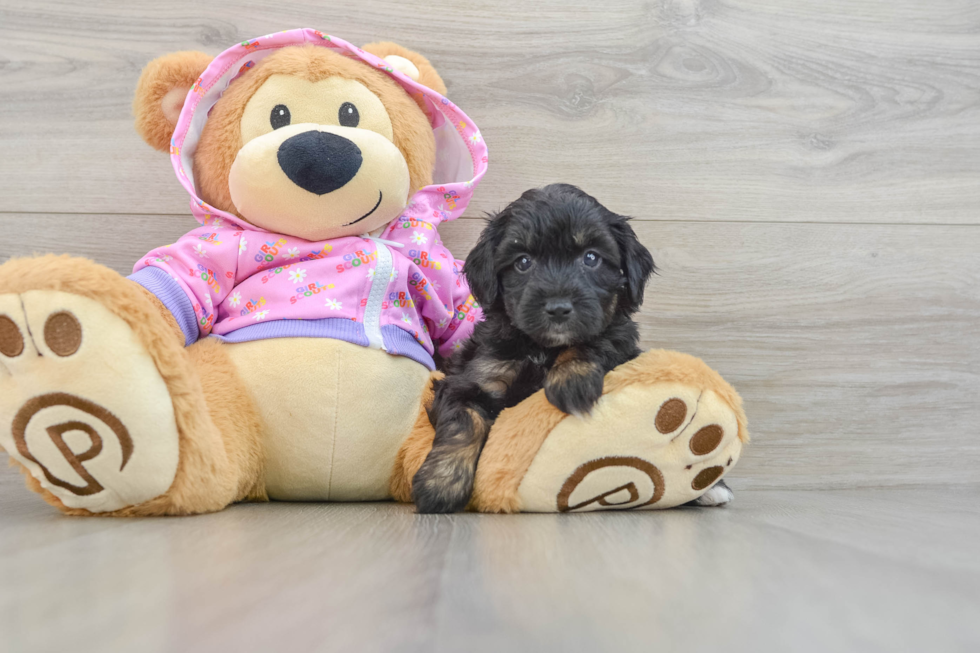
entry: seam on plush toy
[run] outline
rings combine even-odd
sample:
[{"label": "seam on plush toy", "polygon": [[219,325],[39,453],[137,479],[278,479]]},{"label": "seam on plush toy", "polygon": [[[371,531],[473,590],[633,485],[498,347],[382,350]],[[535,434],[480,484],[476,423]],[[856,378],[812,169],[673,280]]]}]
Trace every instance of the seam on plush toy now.
[{"label": "seam on plush toy", "polygon": [[336,376],[334,398],[334,421],[331,445],[330,467],[329,472],[327,498],[330,499],[332,491],[332,485],[333,473],[335,465],[336,440],[338,435],[338,430],[337,426],[339,411],[337,408],[339,399],[340,379],[340,356],[339,351],[334,351],[335,359]]},{"label": "seam on plush toy", "polygon": [[[206,87],[202,87],[203,91],[193,106],[192,112],[196,112],[198,107],[206,94],[210,91],[232,67],[245,56],[240,57],[236,57],[225,66],[218,75],[216,75]],[[255,51],[279,49],[285,46],[279,45],[270,45],[256,48]],[[190,131],[188,128],[184,132],[178,145],[182,149],[186,138]],[[230,87],[230,81],[228,86]]]},{"label": "seam on plush toy", "polygon": [[702,389],[699,394],[699,396],[696,401],[694,411],[691,418],[688,422],[670,441],[672,443],[684,433],[693,424],[699,409],[700,402],[704,394],[704,389]]}]

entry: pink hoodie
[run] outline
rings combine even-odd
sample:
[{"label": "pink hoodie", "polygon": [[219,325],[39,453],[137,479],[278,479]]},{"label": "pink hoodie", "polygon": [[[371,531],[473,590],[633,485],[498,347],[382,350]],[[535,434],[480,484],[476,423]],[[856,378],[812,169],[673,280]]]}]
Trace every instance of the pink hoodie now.
[{"label": "pink hoodie", "polygon": [[[282,337],[330,337],[408,357],[432,369],[434,347],[446,356],[468,338],[481,314],[461,273],[462,261],[455,259],[441,241],[437,226],[462,214],[487,167],[487,149],[475,124],[450,101],[388,66],[387,62],[340,39],[307,28],[260,37],[230,48],[215,58],[188,94],[171,142],[172,161],[180,182],[191,195],[191,211],[202,225],[171,245],[154,249],[136,264],[131,278],[155,294],[171,311],[184,331],[186,345],[209,335],[232,343]],[[361,60],[384,71],[415,97],[423,97],[438,148],[433,185],[424,187],[411,197],[407,208],[377,237],[349,237],[313,242],[267,231],[205,204],[197,195],[192,176],[192,157],[210,109],[235,77],[278,48],[309,42]]]}]

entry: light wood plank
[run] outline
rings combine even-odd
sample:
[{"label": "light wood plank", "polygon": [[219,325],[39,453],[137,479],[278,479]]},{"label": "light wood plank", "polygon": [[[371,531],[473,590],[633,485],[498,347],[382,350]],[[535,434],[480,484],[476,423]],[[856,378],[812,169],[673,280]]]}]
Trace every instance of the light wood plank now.
[{"label": "light wood plank", "polygon": [[174,242],[186,233],[199,225],[187,210],[183,216],[161,215],[23,214],[0,214],[0,231],[3,235],[0,245],[0,261],[16,256],[51,253],[86,257],[111,268],[124,275],[129,274],[138,259],[153,248]]},{"label": "light wood plank", "polygon": [[[969,226],[854,225],[635,222],[640,239],[651,249],[662,272],[651,280],[639,320],[643,346],[674,349],[698,355],[722,373],[743,394],[755,440],[734,474],[750,487],[841,487],[972,482],[980,465],[980,373],[980,264],[980,228]],[[0,215],[0,231],[5,232],[0,258],[34,249],[87,255],[125,274],[139,257],[154,246],[174,240],[195,223],[189,219],[164,216]],[[467,253],[484,225],[481,219],[462,219],[441,228],[445,243],[461,258]]]},{"label": "light wood plank", "polygon": [[179,49],[202,49],[214,54],[237,41],[281,29],[311,24],[358,43],[394,39],[429,55],[448,81],[451,96],[480,124],[491,151],[491,169],[472,207],[472,216],[501,206],[527,188],[556,180],[579,184],[609,204],[642,219],[837,222],[980,223],[980,5],[972,1],[793,0],[775,5],[759,0],[594,3],[586,0],[466,4],[441,0],[406,7],[396,0],[336,0],[327,9],[317,0],[288,3],[190,2],[145,3],[122,0],[87,3],[49,1],[0,5],[0,210],[14,212],[184,213],[186,202],[165,158],[143,145],[133,131],[128,107],[140,68],[153,57]]},{"label": "light wood plank", "polygon": [[741,492],[729,508],[616,514],[495,516],[478,515],[416,516],[409,507],[389,504],[276,504],[236,506],[215,515],[190,518],[118,520],[64,518],[25,489],[11,471],[3,470],[0,475],[0,621],[7,650],[190,651],[599,651],[968,651],[980,646],[980,569],[973,545],[980,535],[975,509],[980,486],[887,491]]},{"label": "light wood plank", "polygon": [[[976,550],[980,406],[980,5],[970,0],[785,0],[667,0],[655,3],[570,0],[405,3],[394,0],[298,0],[287,3],[0,0],[0,260],[38,250],[86,255],[125,274],[146,250],[175,239],[195,225],[165,156],[151,151],[134,133],[128,107],[141,66],[158,55],[180,49],[220,50],[245,38],[308,24],[358,43],[389,38],[427,54],[446,78],[452,98],[478,122],[491,149],[491,168],[468,214],[497,210],[528,187],[556,181],[575,182],[617,211],[637,216],[636,230],[661,267],[639,319],[644,346],[676,349],[702,356],[742,392],[755,440],[730,478],[737,497],[731,509],[620,515],[418,516],[394,504],[236,506],[215,516],[159,520],[65,519],[25,490],[13,470],[0,471],[0,629],[10,650],[398,650],[413,651],[684,650],[909,651],[979,649],[980,570]],[[483,225],[471,217],[443,227],[443,237],[458,256],[465,256]]]}]

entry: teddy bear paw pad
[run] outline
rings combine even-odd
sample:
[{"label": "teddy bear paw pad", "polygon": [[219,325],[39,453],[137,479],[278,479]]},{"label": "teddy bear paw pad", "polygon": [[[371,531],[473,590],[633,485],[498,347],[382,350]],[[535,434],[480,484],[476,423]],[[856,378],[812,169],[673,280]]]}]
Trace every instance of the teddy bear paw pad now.
[{"label": "teddy bear paw pad", "polygon": [[35,290],[19,294],[0,295],[0,445],[66,506],[104,513],[143,502],[165,493],[175,478],[178,459],[178,434],[170,394],[151,357],[127,323],[95,300],[63,292]]},{"label": "teddy bear paw pad", "polygon": [[590,415],[584,418],[568,416],[554,428],[542,445],[521,482],[519,492],[522,510],[532,512],[577,512],[582,511],[668,508],[689,502],[707,493],[737,461],[741,451],[736,414],[714,390],[673,382],[663,382],[650,385],[635,384],[604,395]]}]

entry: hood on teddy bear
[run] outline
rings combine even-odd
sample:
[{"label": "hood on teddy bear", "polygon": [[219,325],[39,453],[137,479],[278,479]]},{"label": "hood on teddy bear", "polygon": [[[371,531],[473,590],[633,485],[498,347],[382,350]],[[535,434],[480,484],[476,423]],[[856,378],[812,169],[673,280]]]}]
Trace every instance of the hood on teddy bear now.
[{"label": "hood on teddy bear", "polygon": [[204,225],[215,218],[253,230],[264,231],[259,227],[245,222],[236,216],[209,205],[199,197],[193,174],[193,157],[211,109],[235,79],[266,57],[283,47],[309,44],[327,48],[343,56],[361,61],[387,74],[421,105],[432,128],[436,146],[436,156],[432,184],[421,188],[410,197],[400,218],[419,217],[436,224],[459,217],[468,205],[476,186],[486,171],[488,159],[487,149],[478,128],[469,117],[454,104],[437,92],[415,81],[387,61],[343,40],[316,30],[305,28],[276,33],[245,41],[226,50],[214,59],[190,89],[183,105],[170,145],[171,160],[179,181],[191,196],[191,212]]}]

